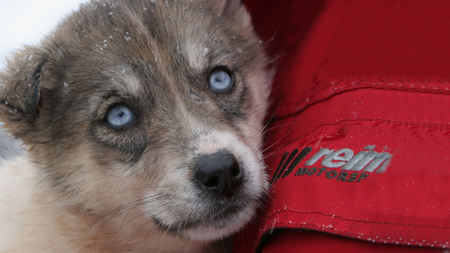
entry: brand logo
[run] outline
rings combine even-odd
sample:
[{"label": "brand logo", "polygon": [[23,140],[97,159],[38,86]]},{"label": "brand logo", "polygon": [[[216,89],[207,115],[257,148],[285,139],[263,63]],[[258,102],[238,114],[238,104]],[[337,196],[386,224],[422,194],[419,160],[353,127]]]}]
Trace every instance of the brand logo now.
[{"label": "brand logo", "polygon": [[[384,173],[392,157],[390,153],[383,152],[381,153],[375,151],[375,145],[368,145],[360,152],[355,154],[353,150],[348,148],[337,150],[322,148],[304,163],[304,167],[302,166],[296,170],[294,176],[322,176],[328,179],[344,182],[360,182],[374,173]],[[312,147],[306,147],[299,153],[298,149],[285,153],[276,170],[271,180],[271,184],[275,184],[280,178],[283,179],[292,174],[303,159],[312,151]]]}]

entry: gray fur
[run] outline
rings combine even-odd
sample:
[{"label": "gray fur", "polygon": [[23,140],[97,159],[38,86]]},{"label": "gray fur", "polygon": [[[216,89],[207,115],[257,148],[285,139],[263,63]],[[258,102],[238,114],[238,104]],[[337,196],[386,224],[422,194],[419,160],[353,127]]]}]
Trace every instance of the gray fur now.
[{"label": "gray fur", "polygon": [[14,139],[10,134],[6,132],[2,129],[1,128],[3,124],[0,123],[0,163],[2,159],[3,160],[11,159],[18,156],[23,155],[24,151],[20,146],[20,142]]},{"label": "gray fur", "polygon": [[[268,187],[261,156],[262,122],[266,109],[270,78],[264,51],[253,30],[248,13],[236,0],[122,1],[102,0],[90,2],[67,18],[39,46],[27,47],[16,55],[0,78],[0,118],[10,132],[27,146],[31,158],[45,179],[58,202],[67,205],[67,210],[90,221],[102,216],[109,226],[117,226],[119,215],[127,215],[129,203],[143,203],[132,210],[137,213],[141,224],[146,224],[145,231],[156,225],[163,232],[184,240],[217,240],[234,232],[250,219]],[[243,166],[246,182],[240,191],[224,206],[199,193],[192,181],[194,160],[196,156],[222,148],[229,148]],[[123,130],[112,129],[105,122],[106,113],[114,104],[125,104],[135,112],[138,121]],[[233,72],[235,87],[225,94],[213,94],[208,87],[208,75],[216,66],[225,66]],[[119,245],[128,245],[123,235],[121,240],[114,240]],[[229,207],[229,213],[220,211]]]}]

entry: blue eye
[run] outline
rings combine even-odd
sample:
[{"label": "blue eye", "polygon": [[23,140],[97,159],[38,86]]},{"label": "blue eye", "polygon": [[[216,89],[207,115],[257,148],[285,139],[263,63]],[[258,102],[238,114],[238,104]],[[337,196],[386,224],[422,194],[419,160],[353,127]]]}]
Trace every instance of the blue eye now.
[{"label": "blue eye", "polygon": [[209,80],[210,88],[213,92],[220,93],[226,92],[232,88],[234,84],[233,79],[230,73],[224,69],[220,68],[215,70],[210,74]]},{"label": "blue eye", "polygon": [[135,116],[131,111],[130,109],[123,105],[119,105],[111,108],[108,112],[106,118],[106,120],[111,127],[117,128],[121,128],[126,126],[131,123],[135,120]]}]

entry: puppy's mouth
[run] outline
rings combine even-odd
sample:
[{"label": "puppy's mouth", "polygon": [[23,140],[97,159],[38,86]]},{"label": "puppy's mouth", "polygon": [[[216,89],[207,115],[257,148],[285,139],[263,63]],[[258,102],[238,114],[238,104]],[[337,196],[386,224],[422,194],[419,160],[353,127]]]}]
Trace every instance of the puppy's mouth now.
[{"label": "puppy's mouth", "polygon": [[231,206],[225,207],[219,210],[215,210],[207,214],[201,218],[181,220],[174,223],[170,225],[163,223],[160,219],[156,217],[151,217],[155,223],[160,229],[168,232],[174,235],[179,236],[183,236],[185,230],[191,229],[195,229],[201,227],[207,227],[219,229],[225,228],[237,213],[241,210],[245,208],[242,206],[235,205]]},{"label": "puppy's mouth", "polygon": [[252,198],[241,198],[234,200],[229,200],[224,202],[220,201],[211,201],[215,204],[198,203],[199,207],[203,206],[197,210],[188,211],[186,217],[169,224],[158,217],[152,216],[153,221],[160,229],[173,235],[173,236],[187,238],[195,240],[207,241],[219,239],[237,231],[243,224],[247,223],[248,219],[253,216],[254,211],[256,204],[259,201]]},{"label": "puppy's mouth", "polygon": [[[162,230],[175,236],[198,241],[213,241],[228,236],[237,231],[251,219],[265,194],[266,187],[263,179],[255,175],[263,167],[256,163],[241,162],[231,153],[222,150],[216,153],[200,156],[194,159],[194,164],[191,168],[193,172],[186,185],[178,191],[163,194],[168,197],[157,197],[157,202],[151,202],[149,208],[151,217],[156,225]],[[251,167],[246,164],[254,164],[255,167]],[[167,202],[170,198],[173,201]]]}]

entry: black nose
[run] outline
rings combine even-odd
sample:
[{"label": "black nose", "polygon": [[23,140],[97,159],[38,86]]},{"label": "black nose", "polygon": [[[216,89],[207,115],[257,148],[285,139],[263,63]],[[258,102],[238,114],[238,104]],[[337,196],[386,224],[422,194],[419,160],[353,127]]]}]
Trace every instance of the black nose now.
[{"label": "black nose", "polygon": [[195,178],[203,190],[212,194],[216,197],[223,197],[230,198],[238,189],[242,183],[243,174],[239,164],[234,155],[227,152],[220,152],[212,154],[200,156],[196,161],[195,170]]}]

